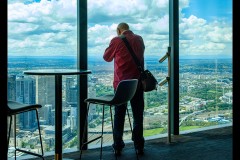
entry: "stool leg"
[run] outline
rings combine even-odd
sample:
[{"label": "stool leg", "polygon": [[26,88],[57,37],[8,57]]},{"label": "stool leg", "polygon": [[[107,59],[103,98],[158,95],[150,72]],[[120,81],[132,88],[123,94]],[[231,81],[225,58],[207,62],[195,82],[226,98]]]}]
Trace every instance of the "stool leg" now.
[{"label": "stool leg", "polygon": [[14,150],[15,154],[15,160],[16,160],[16,115],[14,115],[14,144],[15,152]]},{"label": "stool leg", "polygon": [[[127,109],[127,113],[130,126],[131,134],[133,133],[132,128],[131,122],[128,109],[127,107],[126,111]],[[135,151],[137,158],[138,160],[139,158],[138,159],[137,149],[135,147],[135,146],[134,144]]]},{"label": "stool leg", "polygon": [[43,154],[43,148],[41,134],[39,120],[38,113],[37,109],[35,109],[37,120],[38,127],[39,133],[39,135],[41,148],[42,155],[41,153],[41,158],[44,159],[43,156],[44,152]]},{"label": "stool leg", "polygon": [[100,160],[102,159],[102,149],[103,139],[103,135],[104,121],[104,106],[103,104],[102,115],[103,113],[102,118],[102,126],[101,139],[101,147],[100,156]]},{"label": "stool leg", "polygon": [[[111,120],[112,130],[113,140],[113,144],[114,142],[115,137],[114,139],[114,132],[113,134],[114,128],[113,124],[113,120],[112,116],[113,118],[112,113],[112,106],[110,106],[110,110]],[[115,152],[115,149],[114,151],[115,159],[117,160],[117,156]]]},{"label": "stool leg", "polygon": [[[114,128],[113,123],[112,110],[112,106],[110,106],[110,110],[111,122],[112,128],[112,132],[113,134],[113,130]],[[113,135],[113,143],[114,141],[114,133]]]},{"label": "stool leg", "polygon": [[40,128],[39,120],[38,116],[37,109],[34,109],[30,111],[36,110],[36,115],[38,126],[39,133],[40,139],[41,148],[42,154],[40,154],[33,152],[25,150],[18,148],[17,149],[16,140],[16,136],[17,138],[16,133],[16,113],[14,116],[14,135],[15,133],[14,137],[14,141],[15,153],[15,160],[16,160],[16,152],[19,151],[17,152],[22,152],[26,154],[31,154],[31,155],[39,157],[43,159],[44,160],[43,153],[43,148],[41,135]]},{"label": "stool leg", "polygon": [[10,118],[9,126],[8,137],[8,143],[7,148],[9,148],[10,135],[11,131],[12,117],[13,116],[9,116]]},{"label": "stool leg", "polygon": [[[87,109],[87,113],[85,121],[85,123],[84,127],[85,125],[83,133],[83,137],[84,139],[86,132],[85,134],[86,130],[87,125],[86,127],[88,119],[88,115],[90,104],[89,102]],[[84,145],[83,141],[80,149],[80,160],[81,160],[82,152]]]}]

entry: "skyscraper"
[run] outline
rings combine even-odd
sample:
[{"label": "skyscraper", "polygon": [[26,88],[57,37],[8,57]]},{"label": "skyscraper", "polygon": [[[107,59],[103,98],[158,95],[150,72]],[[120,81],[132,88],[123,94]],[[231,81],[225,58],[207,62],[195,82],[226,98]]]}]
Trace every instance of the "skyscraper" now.
[{"label": "skyscraper", "polygon": [[66,77],[66,102],[77,102],[77,88],[76,86],[74,77]]},{"label": "skyscraper", "polygon": [[43,107],[39,111],[39,115],[40,117],[44,117],[44,112],[43,108],[46,106],[44,105],[52,105],[52,108],[50,109],[55,109],[55,91],[54,93],[55,87],[55,80],[53,76],[36,76],[36,103],[41,104]]},{"label": "skyscraper", "polygon": [[8,78],[8,100],[12,100],[15,101],[16,99],[16,75],[9,75]]},{"label": "skyscraper", "polygon": [[[31,78],[26,78],[23,76],[18,76],[16,79],[16,101],[27,104],[34,104],[35,102],[35,80]],[[36,115],[34,111],[30,111],[32,112],[21,113],[19,116],[19,128],[23,130],[29,130],[33,131],[35,130],[37,126],[36,119]]]}]

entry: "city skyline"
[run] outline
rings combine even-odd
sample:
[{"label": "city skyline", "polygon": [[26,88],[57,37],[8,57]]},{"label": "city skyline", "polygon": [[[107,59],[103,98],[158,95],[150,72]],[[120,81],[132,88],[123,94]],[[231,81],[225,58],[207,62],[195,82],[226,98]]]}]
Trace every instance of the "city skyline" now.
[{"label": "city skyline", "polygon": [[[199,128],[205,125],[215,125],[227,123],[231,123],[232,87],[232,63],[231,59],[211,60],[203,60],[180,60],[180,73],[179,78],[180,82],[179,91],[181,96],[180,101],[180,116],[181,120],[180,127],[184,124],[186,120],[194,124],[200,124]],[[55,109],[54,78],[50,76],[27,76],[23,75],[23,70],[45,67],[64,68],[71,68],[75,62],[74,58],[66,58],[52,57],[54,58],[24,57],[24,61],[20,58],[9,58],[9,64],[8,95],[14,100],[26,103],[30,103],[30,97],[32,102],[36,100],[36,102],[44,106],[39,110],[40,124],[41,124],[44,149],[46,152],[54,150],[55,116]],[[78,114],[77,95],[77,85],[76,76],[63,76],[63,111],[62,115],[63,135],[63,149],[71,149],[77,146]],[[167,86],[162,86],[156,91],[145,94],[144,127],[145,131],[157,129],[162,130],[161,134],[166,133],[167,121]],[[102,96],[100,94],[113,93],[112,83],[113,71],[112,64],[106,63],[97,59],[90,59],[88,65],[94,72],[88,76],[88,97]],[[39,152],[37,136],[29,140],[29,135],[33,136],[36,128],[36,124],[32,113],[28,114],[22,115],[17,119],[19,130],[17,140],[18,145],[22,147],[31,146]],[[167,70],[165,65],[152,58],[146,60],[147,65],[159,81],[166,75]],[[95,136],[95,131],[101,123],[99,119],[101,107],[94,106],[90,111],[89,122],[89,136]],[[109,132],[104,135],[109,143],[112,139],[111,136]],[[109,117],[106,116],[106,129],[110,129]],[[211,105],[215,107],[206,113],[206,108],[212,108]],[[126,139],[131,136],[126,132]],[[12,138],[9,143],[13,145]],[[13,153],[9,151],[10,158]],[[126,124],[126,131],[129,126]],[[219,109],[216,105],[218,101]],[[29,123],[25,123],[27,119]]]}]

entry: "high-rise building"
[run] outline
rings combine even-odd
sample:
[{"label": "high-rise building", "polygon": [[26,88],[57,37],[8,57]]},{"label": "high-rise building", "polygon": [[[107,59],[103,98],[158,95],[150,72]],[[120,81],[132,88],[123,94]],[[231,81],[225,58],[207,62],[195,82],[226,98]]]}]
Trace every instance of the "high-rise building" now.
[{"label": "high-rise building", "polygon": [[62,112],[62,126],[68,125],[67,124],[67,118],[69,117],[70,113],[70,109],[68,108],[64,108]]},{"label": "high-rise building", "polygon": [[27,104],[34,104],[35,102],[35,80],[31,78],[26,78],[23,76],[17,76],[16,79],[16,101]]},{"label": "high-rise building", "polygon": [[77,123],[77,116],[78,118],[77,109],[77,102],[73,103],[69,103],[70,110],[70,114],[67,119],[67,125],[69,125],[71,129],[72,130],[76,129],[78,124]]},{"label": "high-rise building", "polygon": [[42,119],[45,120],[46,124],[49,125],[53,125],[54,123],[52,117],[53,116],[51,112],[52,108],[53,108],[52,104],[47,104],[42,108],[43,114]]},{"label": "high-rise building", "polygon": [[65,89],[66,93],[66,102],[77,102],[77,87],[75,83],[75,78],[73,77],[66,77],[66,91]]},{"label": "high-rise building", "polygon": [[24,90],[23,103],[28,104],[35,104],[36,100],[35,99],[36,94],[35,90],[36,88],[35,83],[35,79],[29,78],[24,78]]},{"label": "high-rise building", "polygon": [[[90,106],[89,111],[88,119],[90,122],[93,118],[94,120],[97,115],[97,105],[95,104],[91,104],[91,108]],[[89,94],[88,97],[96,97],[96,89],[94,88],[94,84],[92,83],[93,84],[89,84],[88,91]]]},{"label": "high-rise building", "polygon": [[41,104],[43,107],[39,111],[39,115],[40,117],[44,117],[44,111],[43,109],[46,104],[47,106],[52,104],[52,108],[50,109],[54,109],[55,107],[55,91],[54,93],[55,87],[55,81],[54,76],[36,76],[36,103]]},{"label": "high-rise building", "polygon": [[16,101],[19,102],[23,103],[24,99],[23,101],[24,91],[24,76],[17,76],[16,79]]},{"label": "high-rise building", "polygon": [[77,86],[71,86],[73,87],[69,88],[68,97],[68,101],[66,102],[72,102],[73,103],[77,102],[78,96],[77,92],[78,90]]},{"label": "high-rise building", "polygon": [[8,100],[11,100],[16,101],[16,75],[9,75],[8,78]]},{"label": "high-rise building", "polygon": [[[18,76],[16,79],[16,101],[27,104],[34,104],[35,102],[35,80],[31,78],[26,78],[23,76]],[[37,126],[36,119],[36,115],[34,111],[30,112],[22,113],[18,116],[19,118],[19,128],[23,130],[30,130],[34,131],[35,130]]]}]

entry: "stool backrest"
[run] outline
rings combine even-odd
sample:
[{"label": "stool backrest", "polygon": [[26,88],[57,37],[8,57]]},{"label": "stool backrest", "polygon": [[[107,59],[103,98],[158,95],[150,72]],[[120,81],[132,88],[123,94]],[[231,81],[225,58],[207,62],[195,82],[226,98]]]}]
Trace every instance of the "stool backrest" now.
[{"label": "stool backrest", "polygon": [[113,102],[111,103],[115,105],[119,105],[125,103],[126,103],[133,98],[134,95],[136,91],[138,83],[138,80],[136,79],[129,79],[127,80],[122,80],[118,85],[116,89],[115,95],[114,96],[111,102]]}]

